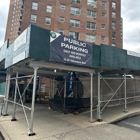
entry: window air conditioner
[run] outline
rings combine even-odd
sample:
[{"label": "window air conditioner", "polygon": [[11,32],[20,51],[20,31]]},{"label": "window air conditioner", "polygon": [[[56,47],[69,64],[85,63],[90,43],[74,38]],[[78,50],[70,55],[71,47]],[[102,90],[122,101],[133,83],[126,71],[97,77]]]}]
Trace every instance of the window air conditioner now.
[{"label": "window air conditioner", "polygon": [[74,12],[69,13],[72,15],[74,15]]}]

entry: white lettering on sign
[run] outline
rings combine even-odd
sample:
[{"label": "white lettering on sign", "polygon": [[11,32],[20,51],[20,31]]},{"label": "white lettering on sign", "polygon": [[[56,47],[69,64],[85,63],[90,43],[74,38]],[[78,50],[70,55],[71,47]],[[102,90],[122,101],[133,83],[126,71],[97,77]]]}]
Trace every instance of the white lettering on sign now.
[{"label": "white lettering on sign", "polygon": [[77,45],[82,47],[86,47],[86,43],[84,42],[83,42],[76,40],[70,38],[64,37],[64,42],[67,42],[71,44]]},{"label": "white lettering on sign", "polygon": [[63,43],[61,43],[61,47],[65,47],[63,48],[68,49],[80,52],[87,53],[88,53],[88,49],[83,48],[71,45]]},{"label": "white lettering on sign", "polygon": [[14,64],[24,59],[25,59],[25,52],[23,52],[17,56],[13,58],[13,64]]},{"label": "white lettering on sign", "polygon": [[140,53],[135,52],[127,50],[127,55],[136,56],[136,57],[140,57]]},{"label": "white lettering on sign", "polygon": [[57,61],[65,63],[73,63],[77,65],[77,64],[79,65],[92,66],[92,44],[78,40],[73,38],[67,37],[51,31],[50,38],[50,49],[51,51],[50,60],[55,61]]},{"label": "white lettering on sign", "polygon": [[14,42],[14,51],[18,50],[20,47],[26,43],[26,41],[27,29],[19,36],[18,35],[18,39],[17,37],[16,40]]}]

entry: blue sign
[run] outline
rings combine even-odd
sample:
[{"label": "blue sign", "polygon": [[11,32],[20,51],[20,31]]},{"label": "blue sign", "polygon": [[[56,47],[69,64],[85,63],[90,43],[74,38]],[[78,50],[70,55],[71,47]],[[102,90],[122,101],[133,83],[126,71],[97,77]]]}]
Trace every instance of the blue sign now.
[{"label": "blue sign", "polygon": [[91,67],[92,65],[92,44],[78,40],[68,37],[62,35],[55,32],[51,32],[50,43],[50,61],[55,61],[65,63],[69,63],[77,65],[87,66]]},{"label": "blue sign", "polygon": [[38,90],[39,86],[39,81],[40,77],[38,76],[37,75],[36,82],[36,92]]},{"label": "blue sign", "polygon": [[66,92],[66,96],[69,97],[73,97],[74,85],[74,80],[76,76],[74,72],[69,72],[68,75],[67,81]]}]

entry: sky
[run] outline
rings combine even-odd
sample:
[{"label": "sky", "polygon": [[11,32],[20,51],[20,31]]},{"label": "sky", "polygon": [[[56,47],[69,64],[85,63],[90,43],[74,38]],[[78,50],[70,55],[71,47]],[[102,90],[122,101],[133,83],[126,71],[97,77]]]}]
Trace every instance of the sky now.
[{"label": "sky", "polygon": [[[123,48],[129,50],[134,51],[140,53],[140,0],[121,0],[121,16],[123,19]],[[1,47],[4,42],[5,32],[6,28],[7,20],[8,13],[10,0],[0,0],[0,45]]]}]

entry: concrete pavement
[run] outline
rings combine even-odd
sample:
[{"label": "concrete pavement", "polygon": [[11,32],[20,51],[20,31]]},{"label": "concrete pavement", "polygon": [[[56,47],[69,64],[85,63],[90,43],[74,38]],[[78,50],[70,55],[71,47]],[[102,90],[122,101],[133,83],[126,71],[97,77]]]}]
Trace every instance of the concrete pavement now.
[{"label": "concrete pavement", "polygon": [[[82,113],[78,115],[68,114],[64,114],[54,111],[49,110],[47,104],[36,104],[35,108],[34,123],[34,131],[37,135],[29,137],[27,134],[28,128],[28,127],[22,108],[18,106],[17,109],[16,115],[17,121],[15,122],[11,122],[11,118],[12,114],[13,106],[14,105],[10,104],[8,110],[9,116],[1,116],[0,119],[0,130],[6,139],[7,140],[71,140],[78,140],[76,139],[84,140],[88,140],[99,139],[108,140],[115,136],[116,140],[121,139],[119,140],[124,139],[125,140],[129,139],[133,140],[134,139],[130,136],[129,135],[130,133],[135,135],[135,140],[137,140],[139,135],[135,132],[131,130],[123,128],[120,129],[120,127],[115,125],[107,124],[132,115],[140,113],[140,102],[136,102],[128,105],[128,110],[129,110],[128,114],[123,112],[124,109],[124,105],[105,108],[105,109],[102,114],[103,122],[96,122],[96,111],[97,110],[93,111],[94,123],[90,123],[89,120],[90,120],[89,116],[89,111]],[[30,111],[26,109],[27,115],[27,117],[30,118]],[[124,134],[123,136],[119,136],[119,134]]]}]

